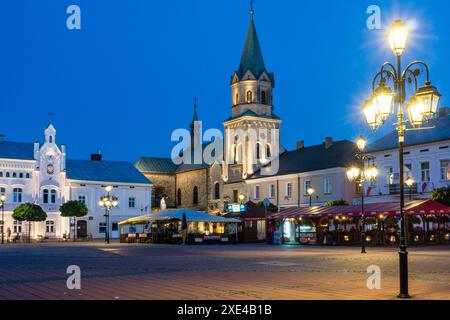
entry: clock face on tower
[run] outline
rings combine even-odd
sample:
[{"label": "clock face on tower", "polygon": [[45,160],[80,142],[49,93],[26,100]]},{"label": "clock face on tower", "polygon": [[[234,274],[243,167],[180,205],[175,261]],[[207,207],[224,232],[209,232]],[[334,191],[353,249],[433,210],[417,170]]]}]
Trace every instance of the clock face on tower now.
[{"label": "clock face on tower", "polygon": [[48,164],[47,167],[47,174],[49,175],[53,175],[54,171],[54,167],[53,164]]}]

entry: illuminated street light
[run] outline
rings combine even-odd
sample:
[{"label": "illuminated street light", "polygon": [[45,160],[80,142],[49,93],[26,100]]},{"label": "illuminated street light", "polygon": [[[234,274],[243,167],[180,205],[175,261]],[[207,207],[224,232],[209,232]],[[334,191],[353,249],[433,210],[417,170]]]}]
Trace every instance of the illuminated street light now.
[{"label": "illuminated street light", "polygon": [[118,198],[111,195],[110,196],[110,192],[114,189],[113,188],[112,186],[107,186],[106,185],[105,190],[108,194],[102,197],[101,197],[99,202],[99,206],[104,208],[105,210],[106,225],[105,240],[108,245],[110,243],[109,228],[109,221],[110,213],[111,209],[117,207],[119,203],[119,202]]}]

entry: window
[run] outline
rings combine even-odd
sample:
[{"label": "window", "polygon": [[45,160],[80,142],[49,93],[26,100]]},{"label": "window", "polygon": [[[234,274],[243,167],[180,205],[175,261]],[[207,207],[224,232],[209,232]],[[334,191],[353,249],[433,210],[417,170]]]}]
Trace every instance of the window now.
[{"label": "window", "polygon": [[86,196],[82,195],[78,196],[78,201],[84,204],[85,206],[86,204]]},{"label": "window", "polygon": [[55,232],[54,225],[55,224],[53,220],[47,220],[46,223],[46,233],[53,233]]},{"label": "window", "polygon": [[181,189],[178,189],[177,192],[177,205],[180,206],[181,206],[182,196]]},{"label": "window", "polygon": [[256,159],[259,160],[261,159],[261,150],[260,145],[258,142],[256,145]]},{"label": "window", "polygon": [[26,173],[26,179],[29,179],[30,178],[30,174],[28,173]]},{"label": "window", "polygon": [[22,221],[20,221],[14,220],[13,225],[13,232],[16,233],[21,233],[22,231]]},{"label": "window", "polygon": [[198,188],[196,185],[193,189],[193,204],[196,205],[198,204]]},{"label": "window", "polygon": [[311,181],[309,180],[305,180],[304,183],[304,195],[308,196],[306,195],[308,195],[308,191],[307,191],[308,189],[311,185]]},{"label": "window", "polygon": [[269,187],[269,196],[270,198],[274,198],[275,196],[275,186],[274,184],[270,184]]},{"label": "window", "polygon": [[248,90],[250,91],[247,91],[247,103],[252,103],[253,100],[252,91]]},{"label": "window", "polygon": [[57,203],[56,202],[56,190],[51,190],[51,201],[49,201],[53,204]]},{"label": "window", "polygon": [[254,193],[254,198],[257,199],[255,200],[260,199],[260,186],[255,186]]},{"label": "window", "polygon": [[111,228],[112,231],[118,231],[119,229],[118,224],[119,223],[116,222],[112,223]]},{"label": "window", "polygon": [[3,177],[3,172],[0,172],[0,177]]},{"label": "window", "polygon": [[48,204],[49,200],[49,191],[48,189],[44,189],[43,192],[43,202],[44,204]]},{"label": "window", "polygon": [[267,92],[263,91],[261,93],[261,102],[262,104],[266,104],[266,93]]},{"label": "window", "polygon": [[235,105],[238,105],[239,103],[239,93],[236,93],[235,96]]},{"label": "window", "polygon": [[217,181],[214,186],[214,199],[220,199],[220,185]]},{"label": "window", "polygon": [[421,181],[424,182],[429,182],[430,180],[430,169],[429,162],[422,162],[421,165]]},{"label": "window", "polygon": [[233,203],[238,203],[238,190],[233,190]]},{"label": "window", "polygon": [[292,182],[291,184],[290,182],[286,184],[286,197],[290,197],[288,198],[292,197]]},{"label": "window", "polygon": [[331,182],[329,177],[325,177],[324,180],[324,194],[328,194],[328,195],[332,193]]},{"label": "window", "polygon": [[6,194],[6,189],[2,187],[1,189],[0,187],[0,196],[2,194]]},{"label": "window", "polygon": [[387,166],[386,168],[385,166],[386,183],[388,185],[392,185],[393,183],[393,167],[391,166]]},{"label": "window", "polygon": [[52,143],[53,143],[53,137],[51,136],[49,136],[49,142]]},{"label": "window", "polygon": [[16,178],[17,176],[18,175],[14,172],[12,175],[13,178]]},{"label": "window", "polygon": [[443,160],[440,160],[440,176],[441,180],[446,180],[444,181],[450,180],[449,160],[447,159]]},{"label": "window", "polygon": [[22,189],[20,188],[14,188],[13,191],[13,202],[16,203],[21,203],[22,201]]},{"label": "window", "polygon": [[134,197],[130,197],[129,200],[129,205],[128,203],[129,208],[135,208],[135,204],[136,200]]},{"label": "window", "polygon": [[10,177],[10,173],[8,172],[6,172],[6,177],[9,178]]},{"label": "window", "polygon": [[99,233],[106,233],[106,223],[104,222],[100,222],[99,225]]},{"label": "window", "polygon": [[23,173],[19,173],[19,178],[23,178]]},{"label": "window", "polygon": [[266,145],[266,156],[267,158],[271,158],[271,149],[270,145]]}]

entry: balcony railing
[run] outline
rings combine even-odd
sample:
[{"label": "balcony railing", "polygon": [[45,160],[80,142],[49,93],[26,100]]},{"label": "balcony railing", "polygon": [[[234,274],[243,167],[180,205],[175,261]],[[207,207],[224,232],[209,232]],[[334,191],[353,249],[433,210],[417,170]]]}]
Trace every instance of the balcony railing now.
[{"label": "balcony railing", "polygon": [[[418,185],[419,184],[415,183],[410,187],[409,188],[406,184],[404,187],[404,194],[407,195],[411,193],[412,194],[417,194],[418,192]],[[389,187],[389,194],[392,195],[399,195],[400,193],[400,184],[390,184]]]}]

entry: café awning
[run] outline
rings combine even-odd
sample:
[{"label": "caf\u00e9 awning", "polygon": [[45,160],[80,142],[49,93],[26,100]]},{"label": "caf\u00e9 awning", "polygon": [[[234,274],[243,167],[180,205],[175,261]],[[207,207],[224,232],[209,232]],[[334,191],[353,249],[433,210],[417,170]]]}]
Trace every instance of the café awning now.
[{"label": "caf\u00e9 awning", "polygon": [[177,220],[181,221],[184,213],[186,214],[186,218],[187,222],[198,222],[221,223],[237,223],[241,221],[237,219],[226,218],[221,216],[213,215],[204,212],[196,211],[185,209],[178,209],[176,210],[163,210],[159,212],[135,217],[119,222],[119,225],[138,225],[147,224],[148,222],[152,222]]},{"label": "caf\u00e9 awning", "polygon": [[[361,216],[361,205],[348,205],[346,206],[338,206],[328,207],[320,206],[293,208],[289,208],[276,213],[272,213],[268,214],[268,218],[274,220],[280,219],[303,218],[309,219],[314,218],[322,218],[338,216],[349,216],[357,217]],[[405,214],[410,215],[441,215],[450,214],[450,207],[447,206],[432,200],[418,200],[406,204],[404,210]],[[371,203],[365,204],[364,212],[365,216],[377,216],[381,214],[395,216],[400,214],[400,206],[398,202],[389,202],[387,203]]]}]

